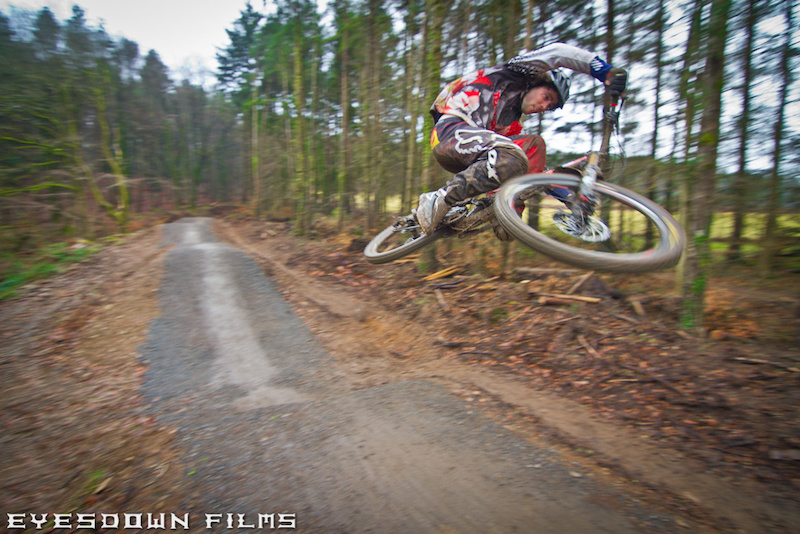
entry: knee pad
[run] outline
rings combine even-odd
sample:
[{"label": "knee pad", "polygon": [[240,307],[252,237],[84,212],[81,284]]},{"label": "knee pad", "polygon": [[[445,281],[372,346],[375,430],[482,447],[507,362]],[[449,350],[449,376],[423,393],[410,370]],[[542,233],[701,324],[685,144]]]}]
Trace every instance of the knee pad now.
[{"label": "knee pad", "polygon": [[[495,179],[500,183],[504,182],[512,178],[526,173],[529,166],[529,162],[525,153],[517,146],[512,147],[498,146],[489,152],[487,161],[490,167],[494,167],[496,175],[491,177]],[[492,159],[496,160],[493,163]]]}]

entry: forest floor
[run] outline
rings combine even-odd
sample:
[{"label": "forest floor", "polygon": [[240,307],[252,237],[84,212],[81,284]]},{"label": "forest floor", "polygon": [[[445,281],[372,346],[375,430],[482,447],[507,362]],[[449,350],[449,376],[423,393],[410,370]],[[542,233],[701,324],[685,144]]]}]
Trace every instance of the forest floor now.
[{"label": "forest floor", "polygon": [[[439,278],[420,273],[414,259],[375,267],[362,256],[363,241],[337,235],[318,225],[315,239],[292,236],[288,224],[232,218],[217,221],[217,236],[252,255],[280,285],[284,295],[359,388],[417,375],[436,376],[452,384],[452,391],[520,432],[547,429],[555,443],[567,444],[573,454],[646,487],[663,498],[671,500],[713,531],[738,532],[733,516],[739,494],[787,504],[762,515],[764,531],[787,532],[796,525],[800,484],[800,353],[797,317],[800,277],[793,273],[763,281],[731,269],[713,279],[708,291],[708,336],[689,335],[680,329],[672,274],[617,276],[575,270],[527,256],[502,276],[498,257],[477,247],[480,240],[439,245]],[[156,296],[164,255],[157,230],[144,230],[53,279],[32,284],[16,298],[0,305],[1,424],[4,429],[1,510],[68,511],[107,506],[117,509],[176,510],[186,505],[187,481],[172,431],[149,414],[138,390],[144,367],[136,358],[151,320],[159,314]],[[724,481],[731,489],[698,485],[693,473]],[[710,513],[715,498],[732,510]]]}]

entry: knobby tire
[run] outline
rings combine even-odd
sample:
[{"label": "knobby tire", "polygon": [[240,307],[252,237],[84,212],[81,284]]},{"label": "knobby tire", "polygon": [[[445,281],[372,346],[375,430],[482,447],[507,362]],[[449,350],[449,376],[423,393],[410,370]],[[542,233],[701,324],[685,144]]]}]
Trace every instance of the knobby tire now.
[{"label": "knobby tire", "polygon": [[587,250],[564,244],[545,235],[526,224],[514,207],[514,199],[529,188],[546,188],[553,185],[565,186],[576,191],[581,183],[581,177],[564,174],[532,174],[516,178],[505,183],[499,190],[494,204],[495,214],[501,225],[516,239],[532,249],[561,262],[587,269],[614,272],[630,273],[656,271],[672,267],[678,263],[683,252],[685,237],[679,225],[667,211],[651,200],[621,186],[598,180],[595,186],[595,193],[625,205],[640,213],[655,226],[659,239],[653,248],[636,253],[621,253]]},{"label": "knobby tire", "polygon": [[396,235],[399,231],[396,224],[388,227],[381,232],[370,241],[363,251],[366,258],[370,263],[377,264],[392,262],[420,249],[443,236],[445,232],[443,230],[439,230],[430,235],[422,234],[416,237],[410,236],[409,240],[401,245],[386,251],[381,251],[381,246],[385,244],[390,238]]}]

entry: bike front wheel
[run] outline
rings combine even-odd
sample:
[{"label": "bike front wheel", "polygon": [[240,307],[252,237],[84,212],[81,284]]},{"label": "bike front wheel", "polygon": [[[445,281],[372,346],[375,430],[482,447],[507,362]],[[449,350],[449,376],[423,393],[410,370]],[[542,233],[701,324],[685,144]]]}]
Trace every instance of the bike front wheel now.
[{"label": "bike front wheel", "polygon": [[364,255],[370,263],[379,264],[394,261],[420,249],[444,235],[444,230],[439,230],[430,235],[425,234],[414,217],[410,215],[399,219],[392,225],[386,228],[370,241],[364,250]]},{"label": "bike front wheel", "polygon": [[[554,259],[580,268],[612,272],[646,272],[666,269],[677,264],[683,252],[685,240],[684,234],[679,224],[666,210],[651,200],[621,186],[601,181],[595,184],[594,191],[598,204],[593,214],[585,215],[573,201],[577,198],[582,179],[578,176],[563,174],[530,174],[510,180],[499,189],[494,205],[497,220],[514,238],[531,248]],[[538,216],[530,217],[531,200],[537,200]],[[521,214],[518,209],[522,201],[528,200],[529,211]],[[554,186],[560,186],[560,201],[551,197]],[[570,191],[566,196],[563,187]]]}]

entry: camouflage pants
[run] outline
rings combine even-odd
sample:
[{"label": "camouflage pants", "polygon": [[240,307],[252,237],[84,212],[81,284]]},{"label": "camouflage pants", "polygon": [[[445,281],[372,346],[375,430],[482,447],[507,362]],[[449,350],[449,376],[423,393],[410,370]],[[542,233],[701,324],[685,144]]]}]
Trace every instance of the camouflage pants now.
[{"label": "camouflage pants", "polygon": [[431,141],[434,156],[442,168],[456,175],[443,187],[446,192],[445,200],[449,204],[495,189],[502,183],[511,178],[527,173],[543,172],[545,166],[546,152],[544,141],[537,135],[520,135],[507,137],[488,130],[471,126],[458,118],[439,120],[434,130]]}]

